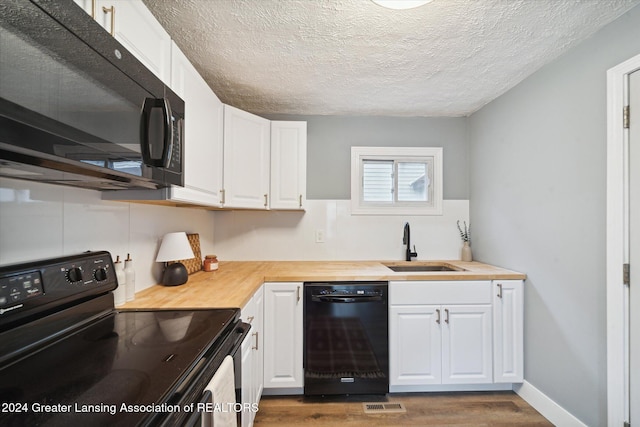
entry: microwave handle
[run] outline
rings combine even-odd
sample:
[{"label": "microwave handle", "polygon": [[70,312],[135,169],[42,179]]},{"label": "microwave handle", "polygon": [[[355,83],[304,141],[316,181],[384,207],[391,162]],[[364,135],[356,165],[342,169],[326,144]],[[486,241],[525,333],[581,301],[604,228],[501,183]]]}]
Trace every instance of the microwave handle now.
[{"label": "microwave handle", "polygon": [[[150,167],[157,167],[168,168],[170,163],[173,146],[173,132],[171,108],[167,99],[163,98],[146,98],[143,105],[141,123],[141,151],[144,164]],[[151,158],[151,146],[153,142],[150,139],[151,115],[152,111],[157,108],[162,108],[163,126],[163,145],[161,158]]]}]

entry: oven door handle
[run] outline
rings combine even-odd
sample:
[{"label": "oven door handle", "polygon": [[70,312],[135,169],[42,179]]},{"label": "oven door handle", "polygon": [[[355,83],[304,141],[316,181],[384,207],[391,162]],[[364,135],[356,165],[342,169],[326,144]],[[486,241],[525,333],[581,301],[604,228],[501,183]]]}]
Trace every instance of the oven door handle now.
[{"label": "oven door handle", "polygon": [[383,301],[383,297],[379,295],[364,295],[362,296],[358,295],[342,296],[312,295],[312,301],[316,302],[329,303],[353,303],[376,302]]}]

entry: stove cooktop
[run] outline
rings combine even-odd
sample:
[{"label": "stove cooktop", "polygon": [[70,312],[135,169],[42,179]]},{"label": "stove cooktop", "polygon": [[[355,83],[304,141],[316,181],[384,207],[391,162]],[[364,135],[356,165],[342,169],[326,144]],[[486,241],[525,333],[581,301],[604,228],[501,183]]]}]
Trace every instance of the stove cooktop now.
[{"label": "stove cooktop", "polygon": [[[127,311],[116,311],[5,367],[0,369],[0,402],[13,402],[15,411],[0,411],[0,425],[42,425],[55,426],[82,425],[84,417],[90,425],[134,425],[152,412],[168,411],[175,390],[206,351],[224,337],[239,316],[238,309],[216,309],[211,310]],[[130,404],[131,412],[121,406]]]}]

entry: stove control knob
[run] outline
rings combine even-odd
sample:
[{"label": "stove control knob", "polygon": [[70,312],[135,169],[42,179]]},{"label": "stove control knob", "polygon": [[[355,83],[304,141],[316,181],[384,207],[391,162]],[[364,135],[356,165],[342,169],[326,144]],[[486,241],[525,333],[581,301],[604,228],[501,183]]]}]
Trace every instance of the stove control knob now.
[{"label": "stove control knob", "polygon": [[103,281],[107,279],[107,273],[105,269],[106,268],[99,268],[94,271],[94,278],[98,281]]},{"label": "stove control knob", "polygon": [[78,282],[82,280],[82,271],[81,269],[77,267],[72,267],[74,268],[70,268],[67,272],[67,279],[71,282]]}]

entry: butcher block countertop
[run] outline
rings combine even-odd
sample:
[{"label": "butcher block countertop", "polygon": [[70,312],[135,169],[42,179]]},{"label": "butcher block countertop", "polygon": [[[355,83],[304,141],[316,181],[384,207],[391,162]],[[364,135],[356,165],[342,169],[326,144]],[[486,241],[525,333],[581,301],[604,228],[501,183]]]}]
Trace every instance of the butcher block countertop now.
[{"label": "butcher block countertop", "polygon": [[[137,308],[141,309],[154,308],[207,308],[242,307],[247,303],[258,288],[265,282],[345,281],[362,281],[373,280],[377,281],[482,280],[503,280],[514,279],[521,280],[527,278],[524,274],[477,262],[447,261],[415,261],[411,262],[399,261],[387,262],[369,261],[224,261],[219,263],[219,270],[212,272],[201,271],[190,275],[187,283],[181,286],[169,287],[156,285],[136,293],[135,299],[117,308]],[[394,272],[384,265],[432,265],[443,264],[460,271],[398,272]]]}]

